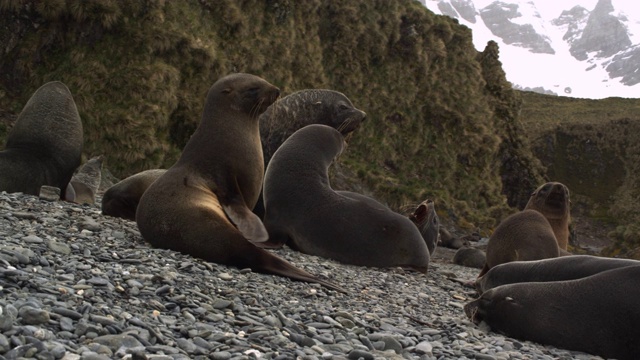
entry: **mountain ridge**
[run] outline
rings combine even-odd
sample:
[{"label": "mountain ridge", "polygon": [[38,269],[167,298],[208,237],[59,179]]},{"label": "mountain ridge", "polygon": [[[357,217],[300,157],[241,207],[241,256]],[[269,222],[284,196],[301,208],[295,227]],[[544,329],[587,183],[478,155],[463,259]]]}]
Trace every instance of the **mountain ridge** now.
[{"label": "mountain ridge", "polygon": [[501,59],[509,80],[519,89],[543,89],[539,92],[575,97],[588,98],[624,97],[637,98],[640,94],[640,18],[626,8],[628,4],[618,0],[598,0],[593,7],[566,3],[566,7],[556,13],[544,8],[550,4],[527,0],[421,0],[422,4],[435,13],[455,18],[462,24],[472,29],[476,49],[482,49],[488,40],[496,41],[500,45]]}]

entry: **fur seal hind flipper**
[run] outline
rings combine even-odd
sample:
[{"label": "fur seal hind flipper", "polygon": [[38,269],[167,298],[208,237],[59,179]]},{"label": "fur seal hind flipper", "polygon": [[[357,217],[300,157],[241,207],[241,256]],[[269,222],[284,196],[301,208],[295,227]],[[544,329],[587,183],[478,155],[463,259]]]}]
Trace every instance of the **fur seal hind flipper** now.
[{"label": "fur seal hind flipper", "polygon": [[251,242],[260,243],[264,242],[268,240],[268,234],[262,222],[259,217],[243,204],[233,203],[222,203],[222,208],[227,216],[243,235],[245,237]]},{"label": "fur seal hind flipper", "polygon": [[256,257],[253,259],[258,261],[252,263],[250,267],[258,271],[262,271],[271,274],[281,275],[292,279],[306,282],[317,283],[329,288],[346,294],[348,291],[343,288],[328,281],[323,280],[301,269],[294,266],[285,260],[267,251],[256,247],[257,252],[262,253],[262,256]]}]

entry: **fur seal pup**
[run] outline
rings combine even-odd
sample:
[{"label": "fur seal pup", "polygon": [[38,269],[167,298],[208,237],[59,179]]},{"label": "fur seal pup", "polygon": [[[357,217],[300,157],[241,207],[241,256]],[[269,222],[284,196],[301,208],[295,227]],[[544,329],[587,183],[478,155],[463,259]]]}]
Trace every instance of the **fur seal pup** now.
[{"label": "fur seal pup", "polygon": [[440,224],[438,216],[435,210],[435,203],[431,200],[427,199],[418,205],[414,212],[408,217],[418,228],[428,248],[431,255],[433,255],[440,239]]},{"label": "fur seal pup", "polygon": [[69,184],[73,187],[73,195],[66,194],[67,199],[65,200],[81,204],[94,204],[96,195],[100,186],[103,157],[102,155],[92,158],[79,168],[76,174],[74,174]]},{"label": "fur seal pup", "polygon": [[[351,101],[344,94],[337,91],[324,89],[306,89],[297,91],[278,100],[268,108],[260,117],[260,130],[264,159],[264,164],[266,168],[275,151],[281,146],[284,141],[296,131],[307,125],[314,124],[323,124],[337,129],[345,136],[356,130],[366,118],[366,113],[354,107]],[[262,194],[253,210],[260,218],[264,218],[264,207]]]},{"label": "fur seal pup", "polygon": [[535,190],[532,194],[525,208],[535,210],[541,213],[546,217],[550,224],[556,237],[557,242],[560,249],[564,250],[563,255],[570,254],[566,252],[570,234],[569,226],[570,222],[570,195],[569,190],[564,184],[557,182],[547,182]]},{"label": "fur seal pup", "polygon": [[106,190],[103,196],[101,208],[103,214],[135,221],[136,211],[141,197],[151,184],[167,171],[166,169],[153,169],[143,171],[123,179]]},{"label": "fur seal pup", "polygon": [[407,217],[394,212],[373,199],[360,194],[332,190],[329,183],[328,170],[334,158],[342,152],[344,145],[344,137],[338,130],[325,125],[312,124],[300,129],[285,141],[275,153],[266,170],[263,192],[266,212],[264,222],[270,237],[270,242],[281,245],[287,243],[290,247],[305,253],[333,259],[348,264],[381,267],[402,266],[426,273],[430,259],[429,250],[418,229]]},{"label": "fur seal pup", "polygon": [[186,145],[178,161],[154,182],[149,187],[141,197],[136,214],[137,225],[144,239],[156,247],[171,249],[209,261],[287,277],[303,281],[319,283],[333,289],[344,291],[336,285],[313,276],[250,242],[267,240],[267,233],[259,218],[250,211],[257,201],[264,173],[262,152],[259,135],[258,117],[279,95],[279,89],[258,76],[240,73],[228,75],[215,82],[209,90],[200,124]]},{"label": "fur seal pup", "polygon": [[68,184],[76,168],[80,165],[83,141],[83,129],[81,119],[70,91],[62,82],[54,81],[45,84],[35,91],[21,112],[15,124],[8,133],[5,150],[0,151],[0,191],[19,192],[38,196],[41,186],[46,185],[61,188],[61,196],[64,200]]},{"label": "fur seal pup", "polygon": [[538,260],[547,258],[558,257],[559,253],[558,247],[554,233],[548,221],[540,212],[533,210],[522,210],[524,211],[510,215],[501,222],[490,237],[487,247],[486,254],[487,260],[479,276],[484,275],[488,270],[497,265],[514,261],[519,261]]},{"label": "fur seal pup", "polygon": [[640,353],[640,313],[638,309],[640,266],[632,266],[609,270],[580,279],[550,282],[519,283],[499,286],[483,293],[480,298],[465,305],[465,313],[476,323],[484,322],[490,326],[492,331],[501,332],[511,337],[555,346],[566,349],[586,352],[606,358],[629,359],[636,359]]},{"label": "fur seal pup", "polygon": [[626,259],[609,258],[586,255],[574,255],[562,257],[533,261],[518,261],[498,265],[492,268],[485,274],[476,280],[475,286],[479,293],[506,284],[528,282],[541,282],[560,281],[577,279],[587,277],[605,271],[616,268],[640,265],[640,261],[636,260]]},{"label": "fur seal pup", "polygon": [[459,237],[454,236],[446,229],[441,227],[440,230],[439,245],[442,246],[453,249],[459,249],[464,246],[468,246],[469,242]]},{"label": "fur seal pup", "polygon": [[453,263],[459,265],[467,267],[471,267],[475,268],[482,269],[486,261],[486,254],[481,250],[476,248],[468,247],[461,247],[455,252],[453,259]]}]

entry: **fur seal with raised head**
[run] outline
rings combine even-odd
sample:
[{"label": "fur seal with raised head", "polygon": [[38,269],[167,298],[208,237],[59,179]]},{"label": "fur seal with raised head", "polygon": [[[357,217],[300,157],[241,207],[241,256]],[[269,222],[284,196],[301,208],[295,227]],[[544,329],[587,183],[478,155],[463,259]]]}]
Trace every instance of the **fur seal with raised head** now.
[{"label": "fur seal with raised head", "polygon": [[80,164],[83,144],[83,129],[80,117],[71,93],[63,83],[56,81],[45,84],[35,91],[21,112],[15,124],[8,133],[5,150],[0,151],[0,191],[19,192],[37,196],[43,184],[61,189],[61,198],[65,198],[66,190],[73,173]]},{"label": "fur seal with raised head", "polygon": [[632,266],[609,270],[579,279],[562,281],[519,283],[499,286],[483,293],[480,298],[465,305],[465,313],[476,323],[485,322],[494,331],[503,333],[510,337],[551,345],[566,349],[581,351],[608,358],[627,359],[636,359],[640,353],[640,313],[637,302],[640,297],[640,266]]},{"label": "fur seal with raised head", "polygon": [[547,182],[536,189],[532,194],[525,208],[535,210],[541,213],[546,217],[550,224],[556,237],[559,248],[563,250],[562,255],[569,255],[566,252],[570,234],[569,225],[571,220],[570,215],[570,196],[569,189],[561,183],[557,182]]},{"label": "fur seal with raised head", "polygon": [[519,261],[538,260],[548,258],[559,257],[559,251],[555,236],[549,223],[543,214],[535,210],[523,210],[523,211],[510,215],[501,222],[490,237],[486,251],[486,263],[479,276],[484,275],[488,270],[497,265],[514,261]]},{"label": "fur seal with raised head", "polygon": [[435,203],[431,200],[427,199],[418,205],[414,211],[409,217],[409,218],[418,228],[428,248],[431,255],[433,255],[440,239],[440,224],[438,216],[435,209]]},{"label": "fur seal with raised head", "polygon": [[[357,129],[366,118],[366,113],[356,108],[346,95],[337,91],[324,89],[307,89],[297,91],[278,100],[267,109],[260,117],[260,129],[264,158],[264,164],[266,168],[275,151],[279,148],[286,139],[299,129],[309,124],[321,124],[333,127],[341,132],[345,136]],[[260,218],[264,218],[264,206],[262,196],[260,196],[256,205],[253,210]]]},{"label": "fur seal with raised head", "polygon": [[117,217],[135,221],[136,211],[141,197],[151,184],[167,171],[166,169],[153,169],[146,170],[128,177],[120,181],[107,189],[104,194],[102,200],[102,214]]},{"label": "fur seal with raised head", "polygon": [[269,234],[269,242],[277,244],[286,244],[295,249],[308,254],[316,255],[353,265],[383,267],[400,266],[423,272],[427,271],[430,257],[428,248],[418,229],[408,218],[393,211],[373,199],[360,194],[342,191],[337,192],[332,189],[329,182],[328,169],[332,162],[344,149],[344,137],[340,132],[330,126],[314,124],[300,129],[285,141],[276,151],[267,168],[264,182],[265,226]]},{"label": "fur seal with raised head", "polygon": [[94,204],[96,199],[96,195],[100,186],[103,157],[102,155],[92,158],[82,165],[73,176],[69,183],[73,189],[73,195],[67,194],[66,196],[66,200],[80,204]]},{"label": "fur seal with raised head", "polygon": [[501,264],[494,267],[481,277],[476,280],[475,286],[479,293],[483,292],[501,285],[526,282],[541,282],[560,281],[577,279],[590,276],[605,271],[616,268],[640,265],[640,261],[628,259],[609,258],[587,255],[574,255],[562,257],[533,261],[518,261]]},{"label": "fur seal with raised head", "polygon": [[258,122],[258,116],[279,96],[279,89],[258,76],[247,74],[230,74],[216,81],[209,90],[200,124],[186,145],[178,161],[152,184],[142,195],[137,209],[136,220],[143,238],[156,247],[175,250],[209,261],[287,277],[303,281],[319,283],[332,289],[341,290],[338,286],[318,278],[296,267],[252,243],[266,240],[268,235],[261,221],[251,210],[257,201],[264,173]]}]

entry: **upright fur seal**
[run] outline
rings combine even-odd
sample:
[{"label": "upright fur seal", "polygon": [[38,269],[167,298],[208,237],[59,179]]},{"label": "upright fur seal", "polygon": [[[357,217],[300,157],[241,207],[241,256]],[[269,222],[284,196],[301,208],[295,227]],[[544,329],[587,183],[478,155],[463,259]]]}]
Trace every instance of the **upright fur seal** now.
[{"label": "upright fur seal", "polygon": [[529,282],[541,282],[560,281],[577,279],[589,276],[605,271],[616,268],[640,265],[640,261],[636,260],[609,258],[586,255],[575,255],[563,257],[553,258],[534,261],[517,261],[498,265],[492,268],[485,274],[476,280],[476,288],[480,294],[488,290],[505,284]]},{"label": "upright fur seal", "polygon": [[74,196],[67,195],[67,200],[80,204],[94,204],[96,195],[100,186],[103,156],[101,155],[92,158],[83,165],[80,168],[73,176],[69,184],[73,187]]},{"label": "upright fur seal", "polygon": [[135,174],[124,179],[110,187],[104,194],[102,200],[102,214],[117,217],[135,221],[136,211],[141,197],[151,184],[167,171],[166,169],[151,169]]},{"label": "upright fur seal", "polygon": [[305,253],[321,256],[354,265],[383,267],[402,266],[423,272],[427,271],[430,257],[428,248],[416,226],[406,217],[396,213],[373,199],[360,194],[342,191],[336,192],[330,188],[328,169],[333,159],[343,151],[344,139],[340,132],[330,126],[313,124],[299,130],[286,140],[276,152],[268,165],[264,183],[265,223],[271,242],[278,244],[286,243],[293,248]]},{"label": "upright fur seal", "polygon": [[523,210],[504,219],[498,226],[490,237],[486,252],[486,263],[479,276],[484,275],[488,270],[497,265],[514,261],[519,261],[538,260],[547,258],[558,257],[559,253],[558,247],[554,233],[548,221],[540,212],[533,210]]},{"label": "upright fur seal", "polygon": [[[366,117],[366,113],[354,107],[352,103],[344,94],[334,90],[318,89],[305,89],[293,93],[275,102],[260,117],[260,129],[262,145],[264,156],[264,164],[266,168],[275,151],[279,148],[286,139],[299,129],[310,124],[323,124],[337,129],[345,136],[357,129]],[[260,218],[264,218],[264,207],[262,194],[253,210]]]},{"label": "upright fur seal", "polygon": [[541,213],[546,217],[550,224],[556,237],[559,248],[566,251],[569,240],[570,230],[569,232],[570,216],[570,196],[569,189],[561,183],[557,182],[547,182],[533,192],[525,208],[535,210]]},{"label": "upright fur seal", "polygon": [[428,248],[431,255],[433,255],[439,241],[440,235],[440,224],[438,216],[435,209],[435,205],[433,201],[428,199],[419,204],[409,218],[418,228]]},{"label": "upright fur seal", "polygon": [[56,187],[61,190],[61,197],[65,198],[66,189],[75,169],[80,165],[83,141],[83,131],[81,119],[70,91],[62,82],[54,81],[42,85],[31,97],[20,114],[15,124],[8,134],[5,150],[0,151],[0,191],[17,192],[34,195],[39,195],[41,186],[46,185]]},{"label": "upright fur seal", "polygon": [[606,271],[575,280],[548,282],[521,283],[499,286],[483,293],[480,298],[466,305],[465,312],[476,323],[483,321],[493,330],[515,338],[551,345],[567,349],[582,351],[607,358],[628,359],[636,359],[640,353],[640,314],[638,310],[640,266],[631,266]]},{"label": "upright fur seal", "polygon": [[200,124],[186,145],[178,161],[152,184],[142,196],[136,214],[136,220],[142,236],[154,246],[175,250],[214,262],[288,277],[299,280],[319,283],[333,289],[342,290],[335,285],[311,275],[263,249],[258,248],[249,241],[259,242],[267,239],[267,233],[259,218],[251,211],[258,198],[264,171],[259,134],[258,117],[279,95],[279,89],[259,77],[248,74],[232,74],[219,79],[209,90]]}]

